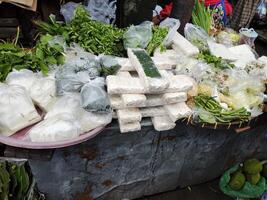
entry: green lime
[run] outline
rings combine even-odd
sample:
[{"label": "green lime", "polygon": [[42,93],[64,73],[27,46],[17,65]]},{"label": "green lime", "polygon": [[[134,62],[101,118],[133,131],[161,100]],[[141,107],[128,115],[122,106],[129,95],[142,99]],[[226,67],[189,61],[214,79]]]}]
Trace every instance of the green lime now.
[{"label": "green lime", "polygon": [[259,160],[255,159],[248,159],[250,160],[246,160],[244,163],[243,170],[246,174],[256,174],[261,172],[263,168],[262,164]]},{"label": "green lime", "polygon": [[246,180],[245,175],[238,171],[234,173],[233,173],[230,180],[229,185],[233,190],[240,190],[244,185]]}]

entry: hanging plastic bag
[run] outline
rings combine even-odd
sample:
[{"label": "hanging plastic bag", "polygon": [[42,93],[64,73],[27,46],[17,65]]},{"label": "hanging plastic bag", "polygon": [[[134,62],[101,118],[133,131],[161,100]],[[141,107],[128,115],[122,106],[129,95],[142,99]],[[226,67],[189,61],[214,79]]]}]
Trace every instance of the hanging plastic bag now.
[{"label": "hanging plastic bag", "polygon": [[37,112],[30,97],[27,92],[23,87],[15,85],[9,86],[5,84],[0,84],[0,97],[1,95],[0,102],[0,134],[7,136],[9,136],[24,128],[33,124],[41,120],[41,118]]},{"label": "hanging plastic bag", "polygon": [[266,180],[262,177],[257,185],[253,185],[250,183],[246,181],[244,185],[241,189],[237,191],[232,189],[228,184],[229,184],[231,178],[231,174],[235,172],[239,169],[239,165],[237,164],[225,172],[221,178],[219,183],[221,191],[225,194],[231,197],[236,198],[244,198],[248,199],[253,198],[259,198],[263,194],[266,189]]},{"label": "hanging plastic bag", "polygon": [[116,20],[116,11],[117,7],[116,6],[117,0],[90,0],[88,5],[86,8],[89,12],[92,19],[98,21],[109,24],[114,24]]},{"label": "hanging plastic bag", "polygon": [[73,18],[74,16],[74,12],[78,5],[79,6],[80,4],[72,2],[69,2],[61,6],[60,12],[63,16],[65,20],[65,22],[69,23]]},{"label": "hanging plastic bag", "polygon": [[168,47],[169,46],[172,44],[172,40],[175,34],[178,30],[180,26],[180,21],[178,19],[172,18],[167,18],[161,22],[159,26],[161,27],[165,27],[169,28],[169,30],[168,34],[164,40],[163,43],[163,45]]},{"label": "hanging plastic bag", "polygon": [[112,113],[106,113],[102,114],[98,113],[89,112],[83,109],[82,114],[81,112],[80,121],[83,134],[85,132],[86,132],[90,131],[98,127],[104,126],[108,124],[112,121]]},{"label": "hanging plastic bag", "polygon": [[266,1],[264,0],[260,0],[259,4],[257,6],[256,13],[256,17],[259,19],[264,20],[266,18],[267,12]]},{"label": "hanging plastic bag", "polygon": [[100,55],[99,58],[100,63],[101,67],[100,71],[101,75],[101,76],[105,76],[105,77],[109,75],[113,75],[117,73],[121,67],[116,59],[116,57],[107,55]]},{"label": "hanging plastic bag", "polygon": [[184,30],[185,38],[191,42],[193,44],[198,47],[201,51],[205,51],[209,49],[207,41],[212,40],[206,32],[200,27],[196,25],[190,24],[192,23],[187,23]]},{"label": "hanging plastic bag", "polygon": [[18,85],[24,87],[29,92],[33,84],[37,78],[36,74],[31,71],[27,69],[22,69],[20,70],[14,70],[8,74],[8,75],[5,82],[9,85]]},{"label": "hanging plastic bag", "polygon": [[79,121],[74,118],[73,116],[66,114],[60,114],[62,115],[57,115],[53,117],[45,119],[45,120],[39,123],[30,129],[28,132],[29,137],[32,142],[51,142],[67,140],[72,139],[77,137],[82,133]]},{"label": "hanging plastic bag", "polygon": [[152,22],[146,21],[141,24],[136,26],[131,25],[127,32],[124,33],[123,38],[124,49],[131,48],[140,48],[145,49],[151,40],[152,38]]},{"label": "hanging plastic bag", "polygon": [[81,101],[82,107],[86,110],[90,112],[105,113],[109,113],[112,111],[109,100],[108,96],[104,88],[105,82],[104,78],[101,78],[99,77],[85,84],[81,90]]}]

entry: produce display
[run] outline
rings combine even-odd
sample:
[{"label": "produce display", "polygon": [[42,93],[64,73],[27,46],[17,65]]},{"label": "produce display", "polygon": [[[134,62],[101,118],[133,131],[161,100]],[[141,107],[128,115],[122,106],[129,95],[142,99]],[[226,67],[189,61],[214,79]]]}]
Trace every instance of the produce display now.
[{"label": "produce display", "polygon": [[[0,42],[0,82],[0,108],[0,135],[11,136],[25,128],[27,137],[32,142],[41,142],[45,143],[71,140],[97,128],[105,126],[111,122],[112,117],[118,119],[121,132],[137,131],[141,129],[142,119],[149,118],[157,131],[165,131],[175,127],[177,120],[184,118],[190,118],[193,122],[201,124],[224,125],[228,127],[233,123],[239,123],[248,122],[262,113],[265,87],[264,82],[267,78],[267,61],[266,57],[257,58],[255,53],[247,44],[237,45],[239,39],[237,34],[229,29],[213,38],[210,29],[210,23],[212,12],[197,1],[192,21],[199,26],[192,24],[187,24],[185,28],[185,37],[178,33],[179,20],[167,18],[158,27],[147,21],[140,24],[123,29],[91,19],[90,14],[84,7],[78,6],[74,11],[72,20],[65,23],[57,22],[53,15],[49,17],[49,22],[35,21],[42,33],[34,48],[27,50],[18,46],[17,41],[11,42]],[[225,37],[231,38],[229,44],[217,43]],[[247,175],[246,179],[252,182],[257,178]],[[202,9],[202,14],[195,15]]]}]

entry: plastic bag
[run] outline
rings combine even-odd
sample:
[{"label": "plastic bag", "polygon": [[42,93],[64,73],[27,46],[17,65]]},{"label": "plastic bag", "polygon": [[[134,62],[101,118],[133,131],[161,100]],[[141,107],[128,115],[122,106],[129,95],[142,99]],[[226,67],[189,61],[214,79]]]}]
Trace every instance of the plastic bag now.
[{"label": "plastic bag", "polygon": [[50,118],[51,118],[57,115],[64,114],[70,115],[78,119],[81,114],[81,109],[82,111],[80,100],[80,94],[78,93],[68,93],[61,97],[57,99],[57,100],[53,106],[51,108],[47,114],[46,113],[45,119]]},{"label": "plastic bag", "polygon": [[74,16],[74,12],[78,5],[79,6],[80,4],[72,2],[69,2],[61,6],[60,12],[63,16],[65,20],[65,22],[69,23],[73,18]]},{"label": "plastic bag", "polygon": [[256,16],[259,20],[260,19],[264,20],[266,17],[267,12],[266,1],[264,0],[260,0],[259,4],[257,6],[256,12]]},{"label": "plastic bag", "polygon": [[86,110],[91,112],[104,113],[108,113],[112,111],[108,97],[108,96],[104,88],[105,82],[104,78],[97,78],[93,80],[84,85],[82,89],[81,90],[81,101],[82,107]]},{"label": "plastic bag", "polygon": [[101,76],[105,76],[105,77],[109,75],[113,75],[117,73],[121,67],[121,64],[120,66],[116,58],[117,57],[106,55],[101,55],[103,56],[99,56],[99,59],[101,67]]},{"label": "plastic bag", "polygon": [[140,48],[145,49],[151,40],[152,38],[152,22],[146,21],[141,24],[136,26],[131,25],[127,32],[124,33],[123,38],[124,49],[131,48]]},{"label": "plastic bag", "polygon": [[185,38],[200,49],[201,51],[205,51],[209,49],[207,41],[212,40],[206,32],[200,26],[194,25],[190,23],[187,23],[184,29]]},{"label": "plastic bag", "polygon": [[224,31],[220,31],[218,35],[217,34],[216,39],[218,43],[226,45],[227,47],[231,47],[236,45],[240,42],[240,38],[241,38],[239,34],[232,29],[228,28],[227,27]]},{"label": "plastic bag", "polygon": [[61,114],[63,115],[58,115],[54,116],[51,118],[46,119],[33,127],[28,131],[28,134],[32,142],[51,142],[67,140],[78,137],[81,133],[81,129],[79,121],[74,118],[73,116],[66,114]]},{"label": "plastic bag", "polygon": [[117,0],[90,0],[88,5],[86,8],[89,12],[92,19],[98,21],[109,24],[114,24],[116,20],[116,8],[117,10],[116,4]]},{"label": "plastic bag", "polygon": [[14,70],[10,73],[8,75],[6,79],[6,83],[9,85],[18,85],[24,87],[29,92],[33,84],[37,78],[36,74],[29,70],[25,69],[20,69],[22,70]]},{"label": "plastic bag", "polygon": [[179,28],[180,26],[180,21],[178,19],[172,18],[167,18],[161,22],[159,26],[161,27],[165,27],[169,28],[169,30],[168,34],[164,40],[163,43],[163,45],[168,47],[169,46],[172,44],[172,41],[175,34]]},{"label": "plastic bag", "polygon": [[43,111],[47,112],[55,102],[57,98],[56,97],[56,87],[55,78],[50,76],[46,77],[40,76],[42,77],[37,78],[35,82],[33,84],[30,90],[30,95],[32,99]]},{"label": "plastic bag", "polygon": [[266,181],[262,176],[258,184],[254,186],[248,182],[245,182],[245,184],[242,188],[241,190],[235,191],[237,190],[232,190],[230,186],[228,185],[230,181],[231,177],[231,174],[235,172],[239,169],[239,165],[237,164],[225,172],[221,178],[219,184],[221,189],[223,193],[231,197],[236,198],[248,198],[246,199],[255,198],[259,198],[263,194],[266,189]]},{"label": "plastic bag", "polygon": [[5,84],[0,84],[0,97],[1,95],[0,102],[0,134],[7,136],[9,136],[20,130],[37,122],[41,120],[41,118],[37,112],[30,97],[27,92],[23,87],[15,85],[9,86]]},{"label": "plastic bag", "polygon": [[82,114],[81,112],[80,121],[83,134],[85,132],[86,132],[90,131],[98,127],[104,126],[108,124],[112,121],[112,113],[98,114],[100,113],[94,113],[86,111],[83,108]]},{"label": "plastic bag", "polygon": [[250,47],[254,47],[255,45],[254,43],[256,39],[258,36],[257,32],[252,28],[248,29],[249,28],[241,28],[239,31],[239,32],[241,36],[241,43],[243,43],[249,45]]}]

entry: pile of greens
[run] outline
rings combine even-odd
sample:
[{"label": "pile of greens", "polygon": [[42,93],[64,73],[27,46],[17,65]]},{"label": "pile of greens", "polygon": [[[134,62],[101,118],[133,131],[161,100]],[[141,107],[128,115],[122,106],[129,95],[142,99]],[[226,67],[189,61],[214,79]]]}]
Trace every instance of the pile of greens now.
[{"label": "pile of greens", "polygon": [[194,97],[194,102],[196,106],[196,107],[200,109],[200,112],[198,113],[198,117],[201,122],[203,122],[213,124],[218,123],[216,122],[225,123],[238,122],[247,121],[250,119],[251,113],[248,112],[245,108],[235,109],[225,109],[212,97],[202,94],[197,95],[199,96]]},{"label": "pile of greens", "polygon": [[168,28],[163,28],[158,26],[154,26],[156,27],[153,27],[153,34],[152,38],[147,47],[146,50],[147,51],[149,55],[153,55],[154,52],[156,48],[160,47],[161,51],[167,50],[166,49],[166,48],[162,43],[166,37],[168,33]]},{"label": "pile of greens", "polygon": [[9,73],[14,69],[18,70],[23,69],[27,69],[31,70],[35,72],[38,71],[42,71],[42,73],[46,75],[48,72],[48,66],[52,64],[64,64],[64,54],[63,56],[64,49],[58,44],[48,44],[52,37],[51,35],[43,35],[40,39],[35,48],[30,51],[22,48],[16,45],[16,42],[4,42],[0,43],[0,82],[4,81]]},{"label": "pile of greens", "polygon": [[219,69],[221,70],[234,68],[234,65],[225,60],[224,61],[221,57],[217,57],[211,54],[207,51],[205,51],[201,52],[198,56],[198,59],[201,60],[205,61],[206,63],[211,64],[214,68]]},{"label": "pile of greens", "polygon": [[55,21],[55,16],[51,15],[48,23],[40,21],[36,21],[35,23],[40,29],[42,31],[51,35],[62,35],[65,39],[68,44],[73,42],[77,43],[87,51],[95,54],[118,55],[122,55],[123,50],[122,40],[125,30],[113,26],[108,24],[104,24],[90,19],[90,15],[82,6],[78,6],[75,11],[73,20],[69,23],[65,24],[61,24]]}]

